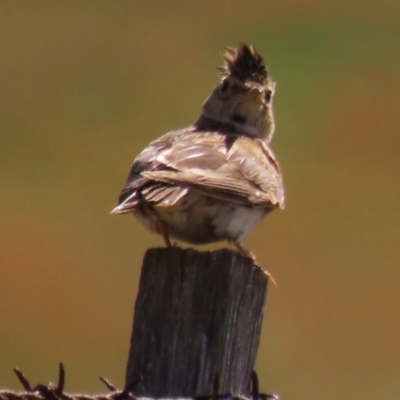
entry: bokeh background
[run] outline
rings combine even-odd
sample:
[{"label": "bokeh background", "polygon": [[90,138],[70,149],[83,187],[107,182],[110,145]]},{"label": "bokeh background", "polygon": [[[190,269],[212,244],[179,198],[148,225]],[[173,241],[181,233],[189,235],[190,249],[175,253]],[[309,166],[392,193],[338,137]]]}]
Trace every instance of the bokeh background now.
[{"label": "bokeh background", "polygon": [[282,399],[400,399],[400,236],[399,227],[400,177],[400,4],[399,0],[299,1],[242,0],[220,1],[24,1],[0,2],[0,324],[0,388],[21,389],[11,369],[18,365],[34,384],[57,379],[57,366],[61,360],[67,368],[67,391],[93,393],[106,391],[97,376],[103,375],[122,388],[135,297],[142,258],[147,248],[163,245],[161,239],[145,231],[131,216],[110,216],[134,156],[149,142],[169,130],[190,125],[197,117],[202,103],[217,82],[223,47],[241,42],[252,43],[265,57],[269,70],[278,83],[275,106],[278,127],[272,144],[284,171],[288,208],[272,213],[249,237],[246,242],[279,283],[270,290],[257,364],[262,390],[280,394]]}]

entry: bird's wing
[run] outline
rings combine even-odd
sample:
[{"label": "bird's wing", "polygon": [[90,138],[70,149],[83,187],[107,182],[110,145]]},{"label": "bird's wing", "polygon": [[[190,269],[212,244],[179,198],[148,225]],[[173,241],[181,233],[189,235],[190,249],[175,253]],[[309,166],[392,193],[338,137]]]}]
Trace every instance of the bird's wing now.
[{"label": "bird's wing", "polygon": [[130,211],[144,201],[163,206],[173,205],[188,193],[189,188],[216,198],[245,205],[283,207],[284,203],[284,195],[281,174],[272,152],[268,146],[260,140],[236,135],[226,135],[214,132],[196,132],[190,131],[183,134],[179,132],[168,134],[153,143],[137,157],[132,167],[130,177],[120,197],[120,204],[115,211],[120,212]]}]

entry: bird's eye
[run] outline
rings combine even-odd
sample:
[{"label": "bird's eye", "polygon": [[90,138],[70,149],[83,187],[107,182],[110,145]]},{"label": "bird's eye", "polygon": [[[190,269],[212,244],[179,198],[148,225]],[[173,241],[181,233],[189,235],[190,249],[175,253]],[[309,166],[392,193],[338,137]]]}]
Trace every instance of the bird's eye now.
[{"label": "bird's eye", "polygon": [[220,86],[220,91],[222,92],[226,92],[228,90],[229,86],[229,84],[227,80],[224,80],[222,83],[221,88]]},{"label": "bird's eye", "polygon": [[266,103],[269,103],[271,100],[272,96],[272,92],[271,90],[267,90],[264,95],[264,99]]}]

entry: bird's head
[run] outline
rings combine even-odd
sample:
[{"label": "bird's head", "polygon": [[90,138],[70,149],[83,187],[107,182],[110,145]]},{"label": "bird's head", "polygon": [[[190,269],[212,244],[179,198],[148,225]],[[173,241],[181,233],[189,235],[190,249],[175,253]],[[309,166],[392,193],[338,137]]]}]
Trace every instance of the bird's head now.
[{"label": "bird's head", "polygon": [[221,80],[204,103],[202,116],[217,122],[228,123],[234,126],[235,130],[267,141],[271,140],[274,130],[274,119],[272,105],[275,88],[275,82],[271,80],[260,54],[251,46],[240,44],[235,49],[227,48],[224,55],[225,63],[220,69],[221,73]]}]

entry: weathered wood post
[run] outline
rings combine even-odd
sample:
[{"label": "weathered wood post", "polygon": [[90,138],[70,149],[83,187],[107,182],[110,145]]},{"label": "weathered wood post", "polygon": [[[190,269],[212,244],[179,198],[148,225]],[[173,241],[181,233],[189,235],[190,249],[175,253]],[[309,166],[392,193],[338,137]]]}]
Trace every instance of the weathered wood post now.
[{"label": "weathered wood post", "polygon": [[249,259],[229,250],[222,250],[211,252],[202,252],[174,247],[148,250],[144,258],[135,310],[129,355],[126,373],[126,386],[142,377],[141,382],[132,389],[133,395],[143,397],[193,397],[213,394],[215,381],[217,376],[219,393],[250,397],[250,382],[258,347],[268,283],[265,273]]}]

